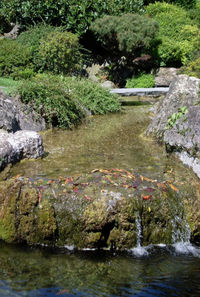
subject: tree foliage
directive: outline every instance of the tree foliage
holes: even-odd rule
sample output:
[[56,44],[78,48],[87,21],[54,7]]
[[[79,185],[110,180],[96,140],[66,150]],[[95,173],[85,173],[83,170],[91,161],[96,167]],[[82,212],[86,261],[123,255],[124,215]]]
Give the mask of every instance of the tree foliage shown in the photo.
[[169,65],[167,66],[175,65],[180,66],[181,64],[185,64],[195,50],[199,43],[200,39],[200,32],[198,28],[188,15],[187,11],[182,8],[178,6],[166,3],[156,2],[155,4],[151,4],[146,7],[146,12],[154,19],[159,23],[160,27],[159,36],[162,42],[159,46],[158,50],[162,65]]
[[143,53],[151,53],[153,48],[155,48],[157,41],[156,37],[158,32],[158,24],[153,20],[144,16],[141,16],[137,14],[125,14],[121,16],[105,16],[102,18],[96,20],[90,27],[98,39],[102,44],[110,53],[110,59],[120,58],[121,56],[125,56],[127,60],[140,56]]
[[144,0],[144,5],[148,5],[152,3],[159,2],[163,2],[167,3],[181,6],[185,8],[190,9],[195,7],[197,2],[196,0]]
[[95,19],[106,14],[114,15],[118,15],[129,12],[138,12],[143,10],[143,0],[84,0],[80,1],[74,0],[45,0],[41,1],[35,0],[1,0],[0,7],[2,15],[6,18],[6,20],[21,24],[26,26],[29,25],[34,25],[40,22],[46,23],[55,26],[64,26],[66,30],[69,30],[80,35],[84,33]]

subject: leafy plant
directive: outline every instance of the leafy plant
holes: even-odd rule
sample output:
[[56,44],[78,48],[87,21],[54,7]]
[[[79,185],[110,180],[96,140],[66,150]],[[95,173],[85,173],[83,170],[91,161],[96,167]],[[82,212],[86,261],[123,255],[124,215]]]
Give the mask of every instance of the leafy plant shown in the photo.
[[23,82],[18,88],[18,92],[23,102],[32,106],[32,108],[42,115],[49,124],[53,126],[57,126],[65,128],[74,126],[81,122],[82,118],[84,118],[88,109],[94,114],[102,114],[110,112],[115,112],[120,110],[120,103],[118,97],[114,96],[97,84],[85,79],[81,80],[74,78],[68,78],[61,76],[46,74],[38,74],[30,80],[23,81]]
[[69,73],[75,70],[77,70],[81,63],[81,59],[80,48],[78,38],[75,34],[68,32],[52,32],[46,36],[40,41],[39,54],[44,64],[44,68],[56,74],[64,74]]
[[182,118],[182,116],[188,113],[188,110],[186,106],[184,106],[180,108],[179,107],[178,112],[174,113],[169,117],[168,122],[166,129],[168,129],[173,128],[177,120],[180,120],[178,119]]
[[160,26],[159,37],[162,42],[158,47],[158,51],[162,65],[167,66],[175,65],[179,66],[186,63],[190,58],[192,54],[196,49],[200,39],[200,30],[191,19],[188,15],[187,11],[182,8],[178,6],[166,3],[156,2],[155,4],[151,4],[146,7],[146,12],[158,22]]
[[43,62],[39,54],[39,50],[41,39],[45,38],[46,36],[52,32],[62,32],[64,28],[60,27],[55,27],[50,25],[44,24],[40,24],[38,25],[29,27],[26,31],[21,33],[17,39],[17,41],[23,46],[28,47],[30,48],[34,69],[36,71],[40,70],[43,66]]
[[0,39],[0,76],[9,76],[13,74],[18,68],[23,69],[30,66],[31,68],[31,55],[30,48],[26,47],[24,47],[19,43],[15,40],[2,39],[1,41]]
[[22,102],[31,105],[34,110],[38,112],[41,116],[45,118],[46,122],[53,126],[66,127],[72,127],[78,124],[85,115],[85,111],[83,109],[77,101],[73,100],[69,90],[64,86],[62,81],[59,77],[51,75],[40,74],[30,80],[24,81],[18,88],[18,92],[21,98]]
[[189,76],[193,76],[199,78],[200,78],[200,57],[196,58],[195,60],[191,61],[183,67],[180,69],[180,73],[185,74],[187,74]]
[[104,114],[112,112],[116,112],[120,110],[120,106],[121,106],[118,96],[111,94],[110,94],[109,90],[103,88],[97,83],[91,81],[87,79],[83,79],[71,78],[69,77],[64,79],[64,83],[71,91],[73,98],[77,98],[80,101],[81,105],[85,106],[92,114]]
[[68,30],[79,35],[84,34],[91,24],[96,18],[101,17],[106,14],[115,15],[130,12],[137,12],[143,10],[143,0],[84,0],[80,1],[72,0],[61,0],[57,1],[47,0],[40,1],[30,0],[1,0],[0,7],[1,12],[5,19],[10,22],[19,23],[26,26],[41,23],[46,23],[55,26],[64,26],[66,30]]
[[127,80],[125,88],[150,88],[155,86],[155,79],[153,75],[151,74],[144,74],[144,73],[137,76],[133,76],[132,78]]

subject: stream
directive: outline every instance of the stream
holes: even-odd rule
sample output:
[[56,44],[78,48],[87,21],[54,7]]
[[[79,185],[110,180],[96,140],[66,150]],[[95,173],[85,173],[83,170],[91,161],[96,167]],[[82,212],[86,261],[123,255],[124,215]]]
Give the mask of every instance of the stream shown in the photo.
[[[40,296],[97,297],[110,296],[115,297],[138,296],[150,297],[157,296],[200,296],[200,249],[189,243],[189,231],[186,221],[184,233],[176,228],[179,219],[178,214],[174,219],[174,244],[170,246],[162,245],[141,247],[141,225],[139,215],[137,221],[137,246],[130,250],[122,252],[100,251],[75,251],[63,248],[52,250],[46,247],[31,247],[13,246],[0,242],[0,296],[22,296],[31,297]],[[152,179],[173,181],[186,195],[192,194],[199,181],[193,172],[184,166],[175,156],[166,154],[165,147],[156,143],[154,139],[145,136],[145,130],[150,122],[150,106],[143,106],[127,107],[122,113],[102,116],[90,117],[85,124],[74,130],[49,130],[41,133],[43,138],[46,154],[45,158],[36,160],[24,160],[14,166],[11,171],[11,177],[20,175],[39,179],[63,177],[84,173],[100,168],[106,169],[119,168],[137,172]]]

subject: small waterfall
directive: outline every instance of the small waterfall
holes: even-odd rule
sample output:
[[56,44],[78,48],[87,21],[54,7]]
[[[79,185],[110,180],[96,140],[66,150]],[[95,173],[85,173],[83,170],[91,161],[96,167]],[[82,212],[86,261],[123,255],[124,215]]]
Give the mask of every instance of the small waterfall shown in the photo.
[[141,216],[138,211],[137,213],[135,222],[136,228],[137,237],[136,244],[137,244],[136,247],[131,250],[134,255],[138,257],[145,256],[149,255],[148,254],[148,251],[143,247],[141,246],[142,234],[142,223]]
[[172,241],[173,243],[182,242],[190,242],[190,236],[191,234],[189,226],[184,216],[183,219],[180,215],[176,215],[171,219],[172,229]]
[[173,210],[171,222],[172,228],[172,245],[174,248],[176,253],[181,254],[191,254],[194,256],[199,256],[199,250],[193,246],[190,242],[191,231],[185,215],[184,212],[184,207],[182,201],[179,197],[175,197],[178,198],[175,204],[173,201]]

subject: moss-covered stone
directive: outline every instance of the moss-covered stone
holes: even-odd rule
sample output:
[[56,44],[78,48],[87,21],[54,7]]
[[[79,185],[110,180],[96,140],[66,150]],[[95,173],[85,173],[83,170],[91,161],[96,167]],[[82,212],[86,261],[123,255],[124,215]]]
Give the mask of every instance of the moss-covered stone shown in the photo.
[[12,242],[16,240],[16,213],[17,209],[16,208],[17,204],[20,194],[21,188],[21,184],[19,181],[15,180],[8,180],[10,181],[0,183],[0,238],[6,241],[7,242]]
[[[162,243],[172,243],[174,239],[172,235],[176,227],[183,233],[187,216],[194,238],[200,238],[200,199],[189,196],[182,199],[177,187],[168,182],[158,182],[124,170],[114,169],[112,170],[96,170],[90,174],[54,180],[31,180],[22,178],[5,181],[0,183],[0,238],[8,242],[21,242],[29,244],[47,244],[53,246],[74,246],[79,249],[86,248],[100,248],[123,249],[135,247],[139,240],[142,245]],[[180,217],[180,221],[173,225],[173,219],[176,215]],[[138,217],[140,222],[141,236],[138,239]]]

